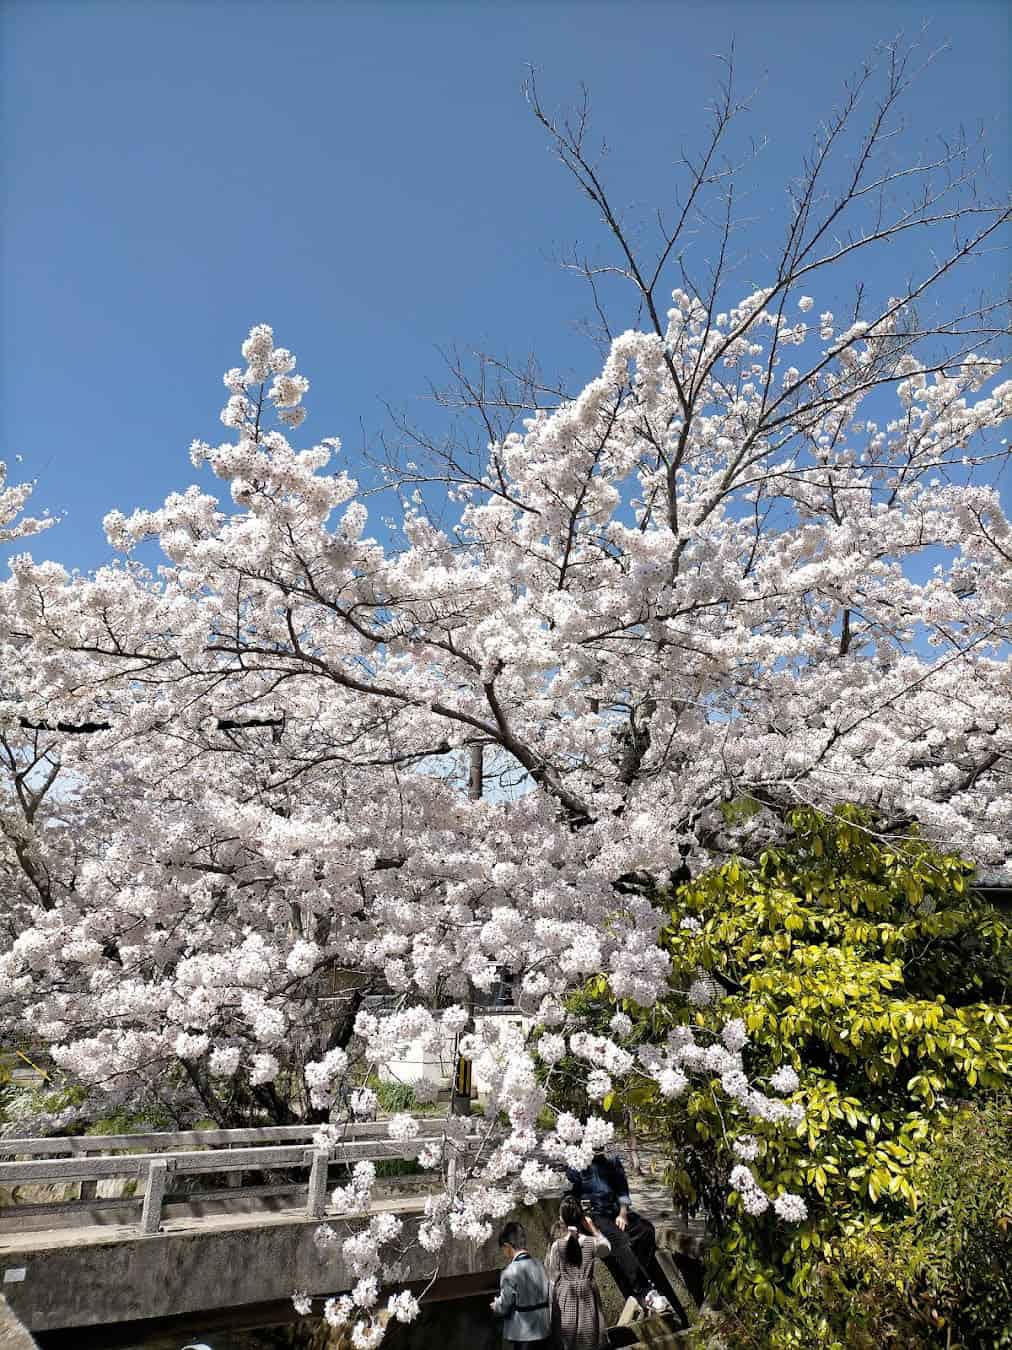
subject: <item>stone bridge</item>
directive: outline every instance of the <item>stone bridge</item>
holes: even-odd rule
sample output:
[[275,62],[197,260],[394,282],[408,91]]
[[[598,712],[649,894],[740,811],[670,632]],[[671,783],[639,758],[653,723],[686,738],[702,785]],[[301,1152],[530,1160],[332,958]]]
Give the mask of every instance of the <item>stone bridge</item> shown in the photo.
[[[419,1135],[407,1142],[389,1141],[384,1122],[349,1126],[341,1143],[325,1151],[312,1145],[316,1126],[0,1141],[0,1156],[16,1154],[17,1161],[0,1161],[0,1185],[11,1198],[0,1210],[0,1288],[25,1326],[40,1333],[138,1323],[229,1309],[237,1316],[263,1305],[288,1303],[293,1290],[329,1296],[355,1283],[338,1244],[322,1246],[315,1238],[322,1221],[349,1232],[368,1219],[328,1214],[329,1189],[342,1180],[332,1170],[360,1160],[411,1160],[443,1124],[437,1117],[418,1117]],[[492,1241],[479,1248],[464,1240],[450,1242],[440,1255],[440,1278],[427,1290],[426,1301],[472,1297],[494,1290],[502,1257]],[[432,1174],[407,1175],[384,1177],[373,1209],[399,1213],[409,1239],[420,1220],[425,1197],[435,1186]],[[656,1221],[662,1248],[696,1252],[702,1229],[664,1210],[664,1196],[653,1186],[639,1207]],[[521,1214],[537,1252],[548,1246],[559,1201],[549,1198]],[[403,1259],[403,1283],[428,1286],[435,1261],[416,1243]],[[479,1119],[474,1132],[461,1141],[461,1165],[483,1144]]]

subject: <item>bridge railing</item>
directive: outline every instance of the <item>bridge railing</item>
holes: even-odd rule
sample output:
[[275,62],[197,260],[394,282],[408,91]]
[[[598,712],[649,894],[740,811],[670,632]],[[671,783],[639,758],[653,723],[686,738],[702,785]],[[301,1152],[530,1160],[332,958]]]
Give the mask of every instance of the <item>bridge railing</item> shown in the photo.
[[[321,1148],[312,1143],[319,1126],[270,1127],[260,1130],[211,1131],[0,1141],[0,1153],[15,1153],[24,1160],[0,1163],[0,1185],[14,1187],[40,1183],[79,1182],[88,1189],[82,1199],[101,1207],[103,1200],[94,1198],[98,1180],[113,1178],[135,1180],[142,1195],[139,1231],[143,1234],[158,1233],[170,1180],[216,1173],[241,1174],[248,1171],[292,1170],[308,1172],[302,1210],[309,1219],[325,1215],[329,1167],[333,1165],[390,1159],[412,1160],[441,1132],[442,1120],[422,1117],[419,1121],[419,1134],[407,1141],[387,1139],[385,1122],[347,1127],[346,1137],[337,1145]],[[456,1140],[447,1166],[455,1170],[458,1155],[474,1154],[481,1136],[474,1134]],[[54,1203],[31,1207],[34,1214],[51,1209],[54,1214],[67,1212],[67,1204]],[[216,1196],[242,1197],[240,1185]],[[110,1154],[113,1149],[132,1149],[148,1147],[148,1151]],[[52,1157],[58,1151],[71,1156]]]
[[[304,1141],[311,1142],[320,1129],[320,1124],[180,1131],[162,1131],[76,1136],[52,1136],[28,1138],[0,1138],[0,1157],[25,1159],[66,1154],[74,1156],[111,1153],[122,1150],[173,1151],[207,1148],[225,1148],[239,1145],[292,1144]],[[382,1120],[342,1125],[342,1143],[387,1138],[387,1122]],[[415,1116],[420,1138],[441,1135],[444,1120],[437,1116]]]

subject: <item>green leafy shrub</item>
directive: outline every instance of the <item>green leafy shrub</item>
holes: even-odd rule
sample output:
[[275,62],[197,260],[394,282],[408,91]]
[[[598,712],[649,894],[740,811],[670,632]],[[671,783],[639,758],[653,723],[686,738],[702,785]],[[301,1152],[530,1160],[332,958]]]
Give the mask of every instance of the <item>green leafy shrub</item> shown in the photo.
[[419,1107],[414,1089],[410,1084],[396,1081],[382,1080],[371,1075],[367,1084],[376,1094],[378,1107],[383,1112],[393,1114],[409,1111],[417,1111]]
[[[175,1127],[175,1123],[168,1113],[155,1107],[147,1106],[143,1111],[134,1111],[123,1108],[108,1116],[97,1119],[81,1132],[90,1135],[100,1136],[150,1132],[160,1130],[172,1131]],[[213,1121],[197,1121],[193,1128],[215,1128]]]
[[378,1110],[388,1114],[394,1114],[407,1111],[423,1115],[437,1115],[445,1113],[446,1108],[445,1101],[420,1101],[414,1088],[410,1083],[381,1079],[376,1074],[369,1074],[363,1085],[376,1092]]
[[854,1254],[864,1281],[854,1301],[878,1307],[910,1345],[944,1334],[946,1345],[971,1350],[1001,1350],[1012,1345],[1012,1098],[1003,1096],[960,1111],[938,1133],[927,1160],[915,1176],[921,1204],[902,1221],[871,1234]]
[[[970,1259],[962,1228],[913,1228],[924,1263],[910,1265],[916,1248],[891,1247],[894,1228],[929,1208],[930,1186],[943,1174],[937,1161],[959,1136],[960,1103],[1005,1087],[1012,1056],[1010,1020],[1002,1005],[1010,974],[1009,928],[1002,918],[973,894],[971,865],[912,836],[886,845],[872,832],[869,814],[847,806],[828,819],[806,809],[791,813],[787,841],[750,861],[736,859],[654,899],[668,906],[672,920],[660,938],[672,960],[671,996],[649,1012],[623,1005],[638,1021],[634,1036],[655,1041],[680,1022],[718,1032],[729,1017],[742,1017],[750,1036],[745,1066],[760,1083],[781,1064],[798,1070],[805,1121],[795,1130],[749,1120],[711,1083],[698,1084],[672,1103],[640,1080],[619,1093],[614,1104],[633,1111],[637,1127],[663,1140],[670,1160],[668,1177],[677,1197],[708,1212],[716,1228],[710,1280],[743,1319],[734,1344],[777,1347],[892,1346],[933,1345],[939,1324],[910,1317],[905,1291],[920,1279],[935,1300],[928,1252],[938,1243],[937,1317],[950,1318],[962,1277],[951,1242]],[[744,1214],[739,1197],[727,1189],[734,1137],[747,1133],[757,1137],[756,1176],[771,1198],[786,1191],[804,1194],[810,1217],[797,1226]],[[722,994],[708,1008],[691,1007],[685,992],[702,971],[710,975]],[[886,1300],[880,1280],[883,1243],[889,1248],[897,1298]],[[586,996],[601,1003],[602,1022],[612,1011],[601,980]]]
[[[408,1159],[388,1158],[375,1161],[375,1170],[377,1178],[398,1178],[412,1176],[427,1175],[425,1170],[416,1159]],[[351,1176],[351,1168],[347,1174]]]

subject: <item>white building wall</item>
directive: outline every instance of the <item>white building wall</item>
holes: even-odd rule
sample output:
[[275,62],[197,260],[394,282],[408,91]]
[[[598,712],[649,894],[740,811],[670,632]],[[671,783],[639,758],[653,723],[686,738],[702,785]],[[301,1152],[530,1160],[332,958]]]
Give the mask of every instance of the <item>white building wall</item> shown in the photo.
[[[421,1041],[411,1042],[400,1059],[390,1062],[388,1067],[391,1079],[407,1084],[414,1084],[424,1080],[442,1089],[450,1089],[455,1066],[454,1046],[455,1038],[449,1034],[443,1038],[437,1052],[426,1048]],[[506,1012],[487,1013],[479,1011],[475,1015],[476,1022],[481,1022],[485,1017],[494,1018],[497,1025],[509,1025],[517,1027],[526,1035],[532,1025],[531,1019],[519,1013]],[[476,1072],[474,1082],[475,1091],[479,1099],[484,1098],[488,1091],[488,1085]]]

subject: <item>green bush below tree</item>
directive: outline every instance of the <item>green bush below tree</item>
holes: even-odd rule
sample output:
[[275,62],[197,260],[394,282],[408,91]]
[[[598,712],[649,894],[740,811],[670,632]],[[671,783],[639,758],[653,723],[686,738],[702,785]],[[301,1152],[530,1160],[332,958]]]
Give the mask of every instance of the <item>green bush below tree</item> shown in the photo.
[[[618,1090],[610,1106],[632,1113],[637,1129],[662,1142],[669,1161],[667,1175],[677,1199],[707,1212],[717,1233],[709,1270],[710,1288],[737,1316],[734,1344],[796,1350],[944,1345],[982,1350],[1008,1346],[1012,1312],[1007,1282],[993,1276],[1002,1259],[1008,1267],[1008,1208],[994,1159],[1009,1157],[1007,1103],[992,1099],[1008,1086],[1012,1039],[1005,1002],[1011,968],[1008,924],[971,891],[972,866],[911,836],[886,842],[875,833],[875,819],[854,806],[826,817],[804,809],[791,814],[784,842],[753,860],[737,858],[681,886],[652,894],[672,917],[660,940],[672,959],[671,995],[651,1010],[620,1004],[635,1020],[632,1040],[659,1042],[679,1023],[716,1036],[728,1018],[742,1017],[749,1034],[745,1068],[760,1087],[781,1064],[798,1070],[805,1121],[797,1130],[754,1121],[713,1082],[695,1080],[688,1093],[670,1102],[640,1079]],[[734,1139],[747,1133],[758,1141],[753,1173],[771,1198],[794,1191],[807,1199],[808,1220],[788,1226],[772,1213],[750,1218],[729,1185]],[[705,1009],[691,1006],[685,992],[703,971],[711,976],[723,994]],[[615,1009],[601,980],[589,990],[583,1005],[599,1004],[602,1027]],[[961,1165],[977,1198],[958,1197]]]

